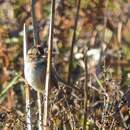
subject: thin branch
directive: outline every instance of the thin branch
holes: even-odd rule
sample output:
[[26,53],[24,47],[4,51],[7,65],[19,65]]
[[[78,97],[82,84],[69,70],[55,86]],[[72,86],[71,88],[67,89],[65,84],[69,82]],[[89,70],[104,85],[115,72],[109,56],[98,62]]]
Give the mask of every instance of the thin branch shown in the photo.
[[[27,34],[27,29],[25,24],[24,23],[23,31],[24,35],[23,36],[23,50],[24,62],[26,59],[28,49],[28,45]],[[24,69],[24,71],[25,71],[25,70]],[[25,72],[24,73],[25,75]]]
[[[108,5],[108,0],[106,0],[104,6],[105,6],[104,9],[104,30],[103,28],[104,32],[103,41],[106,41],[106,31],[107,27],[108,15],[107,7]],[[106,60],[104,60],[104,63],[103,61],[104,64],[104,68],[106,65]]]
[[115,122],[115,119],[113,119],[111,125],[110,126],[110,130],[112,130]]
[[78,0],[77,6],[77,10],[75,19],[74,30],[73,35],[71,48],[70,53],[69,63],[68,76],[68,83],[70,83],[71,79],[70,80],[71,76],[72,69],[73,59],[73,52],[74,46],[76,39],[76,33],[78,21],[79,15],[80,6],[81,0]]
[[50,23],[49,34],[48,49],[48,54],[47,65],[46,76],[45,89],[45,93],[44,98],[45,96],[44,101],[44,109],[43,124],[44,130],[47,130],[47,125],[48,111],[48,96],[49,96],[48,92],[50,79],[51,71],[51,63],[52,57],[51,59],[52,55],[53,41],[53,35],[54,21],[55,7],[55,0],[52,0],[51,6],[51,10]]
[[88,95],[89,91],[87,90],[89,90],[88,83],[88,72],[87,61],[87,57],[85,57],[85,78],[84,91],[84,117],[83,126],[83,130],[86,130],[87,116],[87,109]]
[[96,74],[93,74],[94,77],[99,86],[101,90],[105,92],[104,86],[103,86],[101,82],[98,78]]
[[37,130],[43,130],[42,123],[43,125],[42,120],[42,108],[41,110],[42,106],[41,101],[41,96],[40,92],[37,92],[37,96],[38,110],[39,118],[37,119],[39,119],[38,123],[38,127],[39,129]]
[[39,41],[39,33],[37,28],[37,24],[35,14],[35,0],[32,0],[32,13],[31,11],[32,15],[32,21],[33,27],[33,31],[34,39],[33,37],[34,41],[34,45],[36,45]]
[[[30,89],[28,85],[26,83],[25,87],[26,99],[26,116],[27,130],[32,130],[31,114],[30,99]],[[24,40],[23,44],[23,48],[24,62],[24,77],[25,75],[25,62],[27,54],[28,48],[27,33],[26,25],[24,23],[24,33],[23,42]]]
[[32,130],[32,124],[31,120],[32,122],[31,112],[30,99],[30,88],[26,83],[25,87],[26,99],[26,120],[27,126],[27,130]]
[[122,112],[121,111],[120,109],[119,114],[120,112],[120,116],[122,120],[123,125],[126,130],[130,130],[129,129],[127,125],[126,120],[125,121],[124,116]]
[[13,89],[10,89],[8,93],[8,98],[7,96],[8,102],[7,106],[8,104],[8,108],[10,111],[13,110],[14,102],[14,93]]
[[[39,34],[38,30],[37,25],[35,14],[35,2],[37,1],[33,0],[32,1],[32,19],[33,27],[33,31],[34,39],[33,37],[34,41],[34,45],[38,44],[39,42]],[[37,92],[37,96],[38,110],[39,115],[38,118],[38,130],[42,130],[43,129],[42,124],[42,109],[41,100],[41,96],[39,92]]]
[[118,41],[121,46],[122,38],[122,24],[123,26],[122,22],[119,22],[118,24],[118,28],[117,32],[118,30],[117,35]]

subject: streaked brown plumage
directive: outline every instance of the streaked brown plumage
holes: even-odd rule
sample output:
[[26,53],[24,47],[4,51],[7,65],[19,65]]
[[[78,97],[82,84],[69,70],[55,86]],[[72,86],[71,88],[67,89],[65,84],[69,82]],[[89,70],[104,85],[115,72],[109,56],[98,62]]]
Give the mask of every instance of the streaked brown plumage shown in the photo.
[[[33,47],[29,49],[27,55],[27,56],[25,60],[25,78],[30,86],[35,90],[42,93],[44,92],[46,75],[46,68],[47,64],[46,59],[41,53],[39,49],[37,47]],[[57,81],[54,74],[53,75],[53,71],[51,71],[51,87],[52,85],[57,87],[58,85]]]

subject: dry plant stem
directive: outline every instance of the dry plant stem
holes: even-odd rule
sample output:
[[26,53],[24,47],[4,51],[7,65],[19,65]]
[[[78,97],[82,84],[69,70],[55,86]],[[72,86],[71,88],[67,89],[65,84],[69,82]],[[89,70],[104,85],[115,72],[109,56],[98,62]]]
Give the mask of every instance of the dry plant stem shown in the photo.
[[23,37],[23,50],[24,62],[25,62],[27,54],[28,48],[28,43],[27,36],[28,38],[27,33],[27,29],[26,24],[24,24],[23,29],[23,34],[24,32]]
[[27,126],[27,130],[32,130],[32,124],[31,119],[32,121],[31,112],[30,99],[30,87],[27,85],[25,85],[26,101],[26,120]]
[[72,43],[70,53],[69,63],[68,76],[68,84],[70,84],[71,78],[72,67],[73,61],[73,52],[74,46],[76,39],[76,33],[78,21],[79,15],[80,6],[81,0],[78,0],[77,6],[77,10],[75,19],[74,30],[72,41]]
[[113,124],[114,125],[115,120],[114,118],[110,126],[110,130],[114,129],[113,128]]
[[94,77],[98,84],[100,88],[99,89],[103,91],[104,95],[103,94],[104,98],[104,107],[102,115],[102,122],[104,122],[105,118],[105,116],[104,116],[108,110],[108,104],[110,100],[109,96],[106,92],[103,86],[98,78],[96,74],[93,74]]
[[[107,19],[108,15],[107,12],[108,0],[106,0],[105,3],[104,7],[105,5],[104,9],[105,7],[104,12],[104,31],[106,29],[107,23]],[[104,34],[105,34],[105,33],[104,32]]]
[[125,129],[128,130],[129,130],[128,126],[127,125],[122,112],[121,111],[120,109],[119,114],[120,112],[120,116],[122,120],[122,124],[123,123]]
[[38,123],[38,127],[39,129],[37,130],[43,130],[42,121],[42,109],[41,96],[40,92],[37,92],[37,100],[38,106],[39,116],[38,120],[39,119]]
[[42,19],[42,12],[43,0],[37,0],[35,4],[35,12],[36,20],[39,21]]
[[86,130],[87,116],[87,109],[88,95],[89,91],[88,82],[88,74],[87,61],[87,56],[85,59],[85,78],[84,91],[84,117],[83,126],[83,130]]
[[[27,130],[32,130],[31,115],[30,99],[30,89],[28,85],[25,85],[26,100],[26,116]],[[24,32],[23,30],[24,33],[23,42],[24,40],[23,45],[23,50],[24,60],[24,64],[25,66],[25,62],[28,49],[27,33],[27,31],[26,26],[24,23]],[[25,71],[24,69],[24,73],[25,75]]]
[[122,22],[119,22],[118,25],[118,29],[117,36],[119,44],[121,45],[122,35]]
[[92,47],[95,43],[97,34],[97,31],[94,31],[92,35],[92,37],[90,41],[90,45],[92,45]]
[[[8,104],[8,109],[10,112],[13,108],[14,104],[14,94],[12,93],[14,93],[12,89],[11,89],[8,94],[8,103],[7,106]],[[10,129],[6,126],[2,129],[4,130],[8,130]],[[12,94],[13,94],[13,95],[12,96]]]
[[93,74],[93,76],[98,84],[101,90],[105,92],[105,90],[102,84],[98,78],[96,74]]
[[53,42],[53,35],[54,21],[55,7],[55,0],[52,0],[51,6],[51,10],[50,23],[49,34],[48,49],[48,56],[47,63],[46,78],[45,86],[45,90],[44,94],[45,92],[44,99],[44,111],[43,122],[43,126],[44,130],[47,130],[47,125],[48,111],[48,95],[49,97],[48,92],[50,79],[51,65],[52,54]]
[[[119,47],[123,47],[121,46],[122,38],[122,24],[121,20],[118,24],[117,35],[117,39],[119,43]],[[122,70],[121,71],[121,75],[123,76],[124,66],[123,68],[121,65],[118,65],[118,69],[117,67],[118,71],[117,71],[119,76],[120,72],[119,70]],[[122,54],[120,58],[118,58],[118,61],[122,60],[121,61],[123,60],[123,57]],[[122,78],[121,84],[122,82],[123,84],[123,77]]]
[[67,116],[69,120],[71,130],[75,130],[76,128],[76,124],[75,126],[76,123],[74,117],[74,116],[71,111],[70,105],[66,102],[68,109],[67,111],[66,109]]
[[[108,15],[107,8],[108,4],[108,0],[106,0],[105,3],[104,7],[105,5],[104,10],[104,30],[103,28],[104,32],[103,40],[106,41],[105,37],[107,28]],[[106,65],[106,60],[104,60],[103,62],[104,64],[104,68]]]
[[35,0],[32,0],[32,10],[31,14],[32,12],[32,17],[33,29],[34,41],[34,45],[37,45],[35,44],[39,42],[39,35],[38,30],[36,24],[37,26],[36,22],[35,11],[35,6],[34,8],[35,2]]
[[14,91],[11,89],[8,94],[8,110],[12,110],[14,105]]
[[[39,43],[39,35],[38,30],[36,24],[35,10],[35,7],[34,6],[36,1],[34,0],[32,0],[32,17],[33,27],[34,41],[34,46]],[[37,92],[37,96],[38,110],[39,115],[38,118],[38,130],[43,130],[42,123],[42,109],[41,100],[41,96],[39,92]]]
[[14,92],[12,88],[11,88],[8,93],[8,98],[7,96],[8,100],[7,106],[8,104],[8,110],[12,111],[11,110],[13,109],[14,103]]

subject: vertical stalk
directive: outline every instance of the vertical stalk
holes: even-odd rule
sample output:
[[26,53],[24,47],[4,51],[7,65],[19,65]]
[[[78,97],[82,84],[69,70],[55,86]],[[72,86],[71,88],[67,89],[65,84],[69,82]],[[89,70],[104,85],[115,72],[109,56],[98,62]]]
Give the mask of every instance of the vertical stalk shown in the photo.
[[33,31],[34,39],[33,37],[34,41],[34,45],[36,45],[39,41],[39,35],[36,22],[35,11],[35,0],[32,0],[32,6],[31,4],[32,8],[32,13],[31,11],[32,15],[32,21],[33,27]]
[[27,126],[27,130],[32,130],[32,124],[31,119],[32,121],[31,112],[30,99],[30,89],[28,85],[26,83],[25,87],[26,99],[26,120]]
[[85,78],[84,91],[84,117],[83,126],[83,130],[86,130],[87,116],[87,107],[88,97],[89,89],[87,84],[88,82],[88,74],[87,61],[87,55],[85,58],[84,64],[85,62]]
[[123,26],[122,22],[119,22],[118,24],[117,37],[118,41],[120,45],[121,48],[122,36],[122,26]]
[[14,102],[14,92],[12,88],[10,91],[9,89],[8,96],[8,108],[10,111],[13,110]]
[[[28,85],[25,85],[26,100],[26,116],[27,130],[32,130],[31,115],[30,99],[30,89]],[[24,75],[25,73],[25,62],[28,49],[27,33],[27,31],[26,26],[24,23],[24,31],[23,44],[23,48],[24,62]]]
[[37,130],[43,130],[42,123],[42,111],[41,107],[42,109],[41,100],[41,96],[40,92],[37,92],[37,96],[38,108],[39,114],[38,123],[38,127],[39,129]]
[[122,120],[123,125],[126,130],[129,130],[128,125],[127,127],[126,121],[122,112],[121,111],[120,109],[119,114],[120,112],[120,116]]
[[24,62],[26,59],[26,57],[28,49],[28,43],[27,36],[28,38],[27,33],[27,31],[26,24],[24,24],[23,31],[23,50]]
[[46,77],[45,88],[44,103],[44,111],[43,122],[43,126],[44,130],[47,130],[47,125],[48,111],[48,95],[49,97],[48,91],[50,82],[51,68],[51,62],[53,43],[53,35],[54,21],[55,7],[55,0],[52,0],[51,6],[51,10],[50,23],[49,34],[48,49],[48,55],[47,64]]
[[[106,0],[104,3],[104,9],[105,7],[104,12],[104,30],[103,28],[104,32],[104,36],[103,39],[105,42],[106,38],[105,40],[106,30],[108,18],[107,5],[108,7],[108,0]],[[104,68],[106,65],[106,60],[104,60]]]
[[[33,31],[34,39],[33,37],[34,41],[33,46],[34,44],[34,46],[38,44],[39,44],[39,34],[38,29],[36,25],[37,25],[35,14],[35,2],[37,1],[33,0],[32,1],[32,19],[33,27]],[[41,100],[41,96],[39,92],[37,92],[37,98],[38,112],[39,116],[38,114],[38,130],[43,130],[42,123],[42,109]]]
[[79,15],[80,6],[81,0],[78,0],[77,6],[77,10],[75,20],[74,29],[72,41],[70,53],[69,63],[68,76],[68,82],[70,85],[71,77],[72,68],[73,60],[73,52],[74,46],[76,39],[76,33],[78,21]]
[[[107,0],[105,1],[104,2],[104,9],[105,7],[104,12],[104,36],[103,40],[105,41],[106,39],[105,38],[107,25],[108,17],[107,8],[108,4],[108,0]],[[105,115],[108,108],[108,104],[107,101],[108,97],[107,100],[105,94],[103,98],[104,99],[103,103],[104,101],[103,105],[103,109],[102,118],[102,122],[106,121],[105,120],[104,114]],[[106,66],[106,60],[102,61],[104,62],[104,69]],[[102,49],[102,51],[103,51],[103,50]],[[103,87],[102,86],[102,88],[103,88]]]

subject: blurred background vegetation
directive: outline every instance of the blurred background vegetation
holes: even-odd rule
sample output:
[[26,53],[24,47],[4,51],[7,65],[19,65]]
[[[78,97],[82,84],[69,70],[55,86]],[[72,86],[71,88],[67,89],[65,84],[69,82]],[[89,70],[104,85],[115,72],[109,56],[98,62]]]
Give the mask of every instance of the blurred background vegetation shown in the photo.
[[[119,90],[124,93],[128,90],[130,82],[130,14],[130,1],[124,0],[81,0],[77,30],[76,31],[76,40],[74,48],[74,57],[72,77],[73,82],[78,81],[84,71],[82,64],[83,56],[85,50],[93,48],[100,48],[104,45],[107,49],[106,58],[106,68],[108,74],[108,78],[114,80],[116,84],[120,84]],[[33,32],[31,13],[31,2],[28,0],[0,0],[0,123],[1,129],[11,129],[22,130],[25,124],[25,93],[24,88],[23,65],[23,24],[26,23],[29,29],[29,43],[31,46],[33,39]],[[68,67],[71,44],[72,39],[77,5],[77,0],[57,0],[56,4],[54,40],[54,47],[59,53],[56,59],[56,64],[59,73],[61,77],[65,80],[67,79]],[[39,37],[41,43],[46,43],[48,38],[49,19],[50,11],[50,0],[37,0],[35,6],[35,10],[37,23],[37,27],[39,31]],[[64,116],[65,120],[66,128],[67,130],[71,130],[71,126],[67,126],[69,123],[67,122],[72,115],[75,114],[76,126],[77,130],[81,128],[83,120],[81,111],[83,107],[82,101],[74,99],[67,99],[72,103],[69,102],[70,112],[68,117]],[[89,111],[92,115],[89,116],[90,120],[88,121],[88,125],[92,124],[92,129],[90,126],[90,130],[98,129],[100,125],[98,126],[94,121],[94,119],[99,121],[102,124],[100,121],[101,109],[92,109],[97,111],[94,112]],[[61,106],[56,106],[56,111],[53,111],[54,118],[49,119],[58,126],[55,128],[63,129],[62,120],[62,114],[68,112],[63,110],[64,112],[58,116],[58,112]],[[31,105],[33,106],[34,116],[37,117],[36,112],[36,108],[34,100],[36,97],[36,93],[32,90],[33,99]],[[120,123],[117,123],[115,128],[122,130],[124,126]],[[101,79],[102,84],[106,86],[106,83],[104,79]],[[34,129],[36,129],[36,119],[34,119]],[[83,93],[81,97],[79,93],[78,93],[79,98],[83,97]],[[126,101],[129,102],[127,107],[129,108],[130,100]],[[107,70],[107,67],[112,68]],[[110,75],[112,72],[112,78]],[[82,84],[80,87],[83,88]],[[127,110],[128,114],[130,112]],[[18,120],[21,124],[17,122]],[[93,39],[95,39],[93,43]]]

